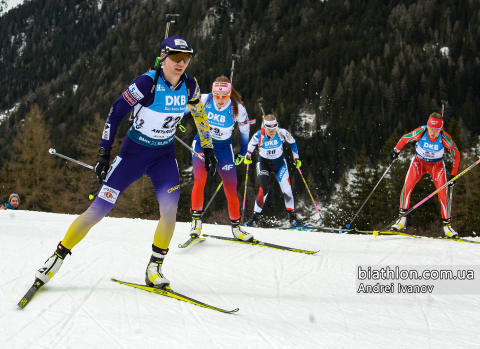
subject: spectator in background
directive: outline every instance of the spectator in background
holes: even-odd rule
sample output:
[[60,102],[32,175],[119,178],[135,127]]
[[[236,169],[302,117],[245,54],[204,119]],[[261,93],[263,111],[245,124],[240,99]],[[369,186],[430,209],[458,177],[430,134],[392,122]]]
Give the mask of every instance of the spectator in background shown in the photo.
[[16,193],[12,193],[9,197],[8,202],[9,203],[5,204],[6,208],[8,209],[17,210],[20,203],[20,198],[18,194]]
[[7,210],[6,206],[5,208],[5,203],[3,199],[0,199],[0,210]]

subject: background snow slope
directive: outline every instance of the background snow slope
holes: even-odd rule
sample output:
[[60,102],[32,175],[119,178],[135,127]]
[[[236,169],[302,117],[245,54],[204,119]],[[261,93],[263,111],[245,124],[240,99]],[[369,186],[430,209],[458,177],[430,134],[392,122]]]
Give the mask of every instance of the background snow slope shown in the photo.
[[[37,295],[25,309],[18,308],[17,303],[32,284],[35,272],[53,252],[75,216],[23,211],[0,211],[0,348],[144,348],[151,345],[174,348],[469,348],[478,348],[480,343],[478,327],[480,296],[390,295],[356,295],[355,290],[355,271],[357,265],[413,265],[465,265],[480,264],[480,245],[394,236],[378,237],[261,229],[251,229],[257,239],[304,249],[322,249],[317,255],[307,255],[209,239],[184,251],[176,247],[188,238],[189,224],[178,222],[163,269],[174,290],[210,304],[227,309],[241,308],[235,315],[221,313],[111,282],[110,277],[143,284],[145,269],[150,256],[153,234],[157,221],[106,218],[93,229],[66,260],[60,272]],[[206,224],[203,229],[205,233],[230,236],[230,227]]]

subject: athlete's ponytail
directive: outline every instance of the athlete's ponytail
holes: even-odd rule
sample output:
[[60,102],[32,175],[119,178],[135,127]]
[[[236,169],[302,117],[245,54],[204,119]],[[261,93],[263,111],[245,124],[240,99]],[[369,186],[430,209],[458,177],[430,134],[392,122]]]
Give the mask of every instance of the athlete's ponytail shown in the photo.
[[[238,116],[238,103],[245,107],[241,99],[241,95],[232,87],[231,95],[230,97],[232,101],[233,110],[234,110],[233,120],[235,121]],[[231,83],[229,79],[225,76],[220,76],[213,82],[222,82]]]

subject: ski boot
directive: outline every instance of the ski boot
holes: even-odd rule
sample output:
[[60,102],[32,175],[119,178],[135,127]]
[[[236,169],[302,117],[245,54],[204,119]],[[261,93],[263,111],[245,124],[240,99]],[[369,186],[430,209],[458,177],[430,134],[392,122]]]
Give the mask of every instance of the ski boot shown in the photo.
[[295,228],[303,226],[303,222],[301,220],[296,217],[296,213],[295,210],[290,210],[292,211],[288,211],[289,219],[290,224],[292,228]]
[[190,237],[195,238],[199,237],[201,233],[202,225],[202,221],[201,219],[202,215],[202,211],[198,211],[192,210],[192,220],[191,224]]
[[258,213],[254,211],[251,218],[245,223],[245,226],[254,227],[259,227],[259,222],[261,214],[262,215],[261,211],[260,213]]
[[166,288],[170,284],[169,280],[165,278],[162,272],[162,268],[163,262],[165,257],[169,250],[164,250],[152,245],[152,255],[149,263],[146,270],[145,281],[146,285],[156,287],[162,288]]
[[443,227],[445,235],[450,238],[458,238],[458,234],[451,226],[451,218],[449,219],[442,219],[443,223]]
[[71,254],[71,251],[63,246],[60,241],[55,252],[45,263],[44,266],[37,271],[35,275],[35,278],[40,280],[44,284],[48,283],[52,277],[56,274],[62,265],[65,258],[68,254]]
[[233,236],[239,240],[246,241],[251,241],[253,240],[253,236],[252,234],[245,231],[241,228],[241,224],[240,219],[236,220],[232,220],[231,223],[231,227]]
[[395,223],[391,228],[392,231],[401,231],[406,229],[406,217],[401,217],[407,210],[401,209],[400,208],[399,215],[400,217]]

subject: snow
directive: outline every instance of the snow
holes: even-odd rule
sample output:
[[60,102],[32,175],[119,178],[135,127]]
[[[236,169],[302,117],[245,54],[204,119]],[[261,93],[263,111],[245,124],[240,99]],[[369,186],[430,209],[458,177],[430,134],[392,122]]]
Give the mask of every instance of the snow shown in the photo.
[[303,131],[304,132],[299,132],[296,134],[298,134],[305,137],[312,137],[314,132],[316,115],[313,113],[301,112],[299,113],[300,121],[300,126]]
[[11,109],[1,112],[0,113],[0,126],[3,121],[8,119],[12,113],[16,111],[20,105],[20,103],[16,103]]
[[7,12],[19,6],[24,3],[24,0],[7,0],[7,5],[6,10],[2,13],[0,13],[0,17]]
[[[258,229],[249,229],[258,239],[303,249],[322,250],[316,255],[308,255],[210,239],[184,250],[176,248],[188,238],[189,224],[178,222],[163,269],[166,277],[171,280],[173,289],[207,303],[227,309],[241,308],[237,314],[224,314],[112,282],[111,277],[136,283],[143,283],[145,269],[151,253],[151,243],[157,222],[137,219],[106,218],[96,225],[66,260],[59,272],[37,295],[25,309],[18,308],[17,304],[33,282],[35,272],[51,254],[76,216],[26,211],[0,211],[0,258],[2,269],[0,276],[0,348],[143,348],[151,345],[176,348],[357,348],[478,348],[480,337],[477,324],[480,304],[480,295],[356,295],[355,269],[360,265],[472,265],[480,262],[480,249],[478,245],[447,241],[391,236],[372,236]],[[204,224],[203,231],[208,234],[230,236],[229,226]]]

